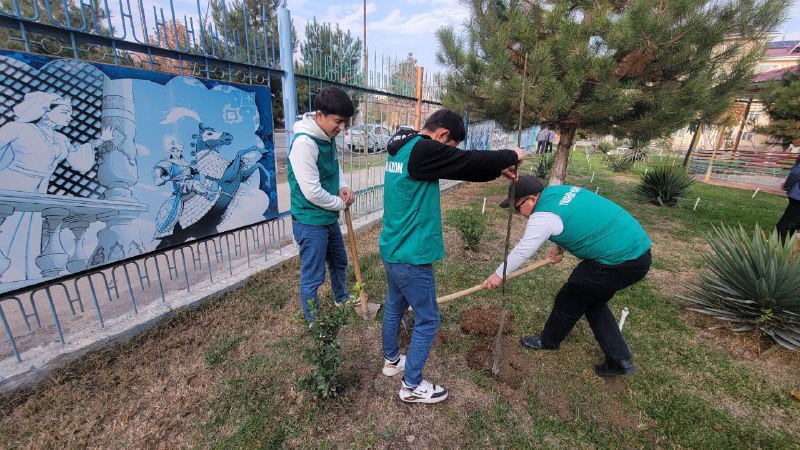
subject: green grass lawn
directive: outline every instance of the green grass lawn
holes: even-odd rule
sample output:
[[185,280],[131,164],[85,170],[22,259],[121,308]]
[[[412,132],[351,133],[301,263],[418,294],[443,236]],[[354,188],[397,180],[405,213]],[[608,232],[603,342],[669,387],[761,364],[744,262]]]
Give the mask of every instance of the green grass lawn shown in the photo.
[[[509,283],[508,306],[515,318],[502,351],[515,369],[516,382],[495,379],[469,361],[476,349],[491,347],[494,337],[464,335],[460,326],[469,309],[501,305],[500,291],[484,292],[442,305],[442,325],[425,370],[425,377],[450,389],[450,399],[438,405],[404,405],[397,397],[400,380],[381,375],[380,322],[355,321],[341,332],[344,393],[336,400],[318,401],[296,388],[294,381],[310,369],[298,357],[309,341],[303,325],[296,319],[299,269],[296,261],[262,274],[238,290],[169,321],[122,346],[97,352],[57,373],[33,391],[4,399],[0,406],[0,443],[13,448],[290,448],[800,448],[800,403],[789,392],[800,389],[800,356],[779,348],[760,355],[755,334],[735,335],[706,318],[687,311],[678,296],[703,267],[704,235],[719,223],[772,228],[785,207],[785,197],[751,191],[696,184],[690,197],[669,209],[638,203],[632,189],[644,166],[637,165],[633,174],[616,174],[604,168],[598,156],[590,162],[578,152],[571,160],[568,183],[594,190],[624,206],[641,221],[653,240],[654,267],[644,281],[619,293],[611,303],[612,310],[630,309],[625,331],[639,374],[621,379],[603,380],[594,375],[592,366],[603,358],[586,322],[581,321],[559,351],[531,352],[518,348],[518,336],[539,332],[555,295],[578,260],[569,256],[558,266],[548,266]],[[488,184],[466,184],[444,195],[443,208],[480,208],[485,197],[487,229],[477,252],[464,250],[455,228],[445,224],[446,259],[434,265],[440,296],[480,283],[503,259],[506,213],[495,206],[506,195],[507,183],[499,180]],[[371,301],[382,302],[386,281],[376,247],[380,226],[358,237],[365,288]],[[515,215],[513,239],[521,237],[525,219]],[[322,292],[329,303],[329,289]]]

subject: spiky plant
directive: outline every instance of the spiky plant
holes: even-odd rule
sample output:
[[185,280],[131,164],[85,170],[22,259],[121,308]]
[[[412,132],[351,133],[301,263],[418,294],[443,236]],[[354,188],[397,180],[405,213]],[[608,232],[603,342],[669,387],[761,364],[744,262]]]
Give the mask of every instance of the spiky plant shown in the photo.
[[623,158],[628,159],[632,163],[636,162],[645,161],[649,155],[649,151],[645,144],[639,146],[635,146],[626,150],[623,154]]
[[794,251],[797,235],[783,243],[775,230],[768,235],[757,226],[751,237],[742,226],[728,227],[715,228],[706,239],[714,251],[703,256],[708,267],[694,284],[688,286],[690,294],[681,297],[697,305],[689,309],[729,322],[732,330],[737,332],[756,330],[769,336],[780,345],[794,351],[800,350],[800,257]]
[[614,156],[610,158],[609,167],[615,172],[625,172],[630,170],[633,165],[634,161],[627,158],[623,155],[624,156]]
[[639,184],[635,188],[636,193],[644,200],[650,203],[662,206],[675,206],[679,199],[687,195],[694,181],[682,169],[668,166],[659,166],[641,176]]

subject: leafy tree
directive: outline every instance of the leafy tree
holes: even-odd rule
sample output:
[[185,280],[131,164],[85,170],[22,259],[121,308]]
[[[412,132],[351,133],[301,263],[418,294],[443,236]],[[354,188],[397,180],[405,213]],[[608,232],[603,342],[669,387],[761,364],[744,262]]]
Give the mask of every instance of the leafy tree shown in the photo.
[[388,83],[388,90],[393,93],[408,96],[414,96],[415,94],[417,60],[411,52],[407,56],[404,60],[390,64],[390,71]]
[[[539,123],[558,129],[561,133],[551,184],[564,183],[569,152],[578,129],[641,141],[648,141],[668,134],[697,118],[709,122],[728,108],[734,95],[749,82],[754,64],[763,53],[763,43],[784,18],[791,0],[529,0],[470,0],[471,17],[466,36],[459,36],[451,26],[438,30],[440,46],[436,59],[453,70],[445,77],[443,102],[450,108],[470,110],[473,116],[494,119],[507,129],[517,128],[523,76],[527,77],[523,126]],[[523,75],[523,65],[527,54],[527,70]]]
[[[110,11],[108,15],[105,8],[101,6],[101,2],[94,2],[91,7],[76,0],[67,0],[66,3],[50,1],[49,5],[54,23],[63,27],[80,28],[85,25],[86,31],[108,36],[115,30],[109,23]],[[74,56],[71,43],[69,39],[49,37],[45,40],[43,36],[28,34],[31,52],[63,57],[70,57]],[[46,10],[47,2],[43,0],[35,0],[30,2],[18,1],[19,13],[22,18],[33,18],[38,7],[38,22],[47,25],[54,25]],[[25,51],[25,46],[19,31],[10,28],[0,27],[0,42],[6,49],[21,51]],[[114,62],[113,57],[107,55],[97,47],[86,44],[78,44],[78,49],[81,53],[83,59],[88,59],[99,62]],[[15,11],[14,0],[0,0],[0,10],[11,12]],[[126,53],[119,51],[117,55],[124,59],[128,57]]]
[[[203,18],[203,24],[206,31],[205,36],[206,47],[210,53],[211,47],[212,23],[219,38],[219,42],[214,43],[217,49],[217,54],[223,57],[231,58],[247,49],[246,36],[251,56],[251,61],[263,64],[265,56],[265,36],[268,44],[266,51],[271,62],[273,45],[276,62],[280,57],[280,51],[278,37],[278,25],[277,12],[279,8],[286,6],[286,0],[210,0],[208,4],[210,14]],[[291,26],[292,48],[296,48],[297,37],[295,27]],[[245,14],[247,26],[247,33],[245,33]]]
[[774,136],[785,146],[794,140],[800,138],[800,72],[786,72],[780,80],[766,82],[759,96],[765,106],[766,111],[770,119],[770,123],[766,126],[756,127],[756,132],[767,134]]
[[[178,49],[185,50],[190,43],[187,37],[187,31],[185,26],[181,23],[177,23],[177,27],[173,27],[170,22],[161,34],[153,33],[150,34],[150,42],[154,43],[159,43],[160,38],[160,46],[172,49]],[[156,65],[153,70],[179,75],[192,75],[192,68],[186,64],[181,68],[177,60],[170,58],[158,56],[152,56],[153,60]],[[147,60],[147,55],[137,55],[145,67],[150,68],[149,63],[145,63]]]
[[345,84],[361,84],[363,44],[362,40],[353,36],[350,31],[344,32],[338,24],[320,23],[314,18],[311,22],[307,23],[305,29],[305,41],[299,46],[303,59],[303,73],[319,78]]

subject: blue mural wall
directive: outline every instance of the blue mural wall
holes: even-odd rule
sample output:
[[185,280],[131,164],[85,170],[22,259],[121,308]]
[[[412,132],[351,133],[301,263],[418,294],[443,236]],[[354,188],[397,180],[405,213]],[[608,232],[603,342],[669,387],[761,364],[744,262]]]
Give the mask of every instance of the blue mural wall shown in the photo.
[[267,87],[240,85],[66,59],[0,51],[0,270],[0,293],[52,278],[79,272],[276,217],[278,213],[270,91]]

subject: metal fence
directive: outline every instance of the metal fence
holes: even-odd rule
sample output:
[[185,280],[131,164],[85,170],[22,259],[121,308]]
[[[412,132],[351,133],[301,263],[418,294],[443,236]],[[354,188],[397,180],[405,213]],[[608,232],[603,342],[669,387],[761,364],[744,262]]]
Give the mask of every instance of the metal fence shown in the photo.
[[[272,111],[282,109],[284,130],[276,130],[275,140],[280,203],[283,213],[276,219],[192,242],[179,248],[156,252],[103,269],[67,276],[23,290],[12,291],[0,297],[0,317],[8,346],[0,346],[0,360],[23,362],[27,351],[64,348],[79,336],[87,336],[137,320],[148,310],[170,310],[181,297],[215,289],[242,274],[294,255],[288,211],[288,187],[285,182],[286,148],[291,139],[291,126],[299,110],[309,110],[314,92],[330,84],[347,89],[359,109],[347,132],[336,139],[342,164],[357,199],[351,210],[357,218],[380,212],[382,208],[383,168],[387,159],[383,127],[389,133],[423,120],[440,106],[435,75],[427,74],[419,79],[413,60],[397,60],[373,52],[366,66],[359,58],[346,65],[333,65],[333,54],[306,52],[301,62],[292,57],[290,16],[287,10],[271,11],[263,5],[251,12],[243,2],[196,3],[192,14],[181,15],[173,2],[145,5],[144,0],[122,0],[112,8],[107,0],[85,0],[1,0],[0,5],[0,48],[222,81],[269,87],[276,93]],[[353,137],[358,128],[372,130]]]

